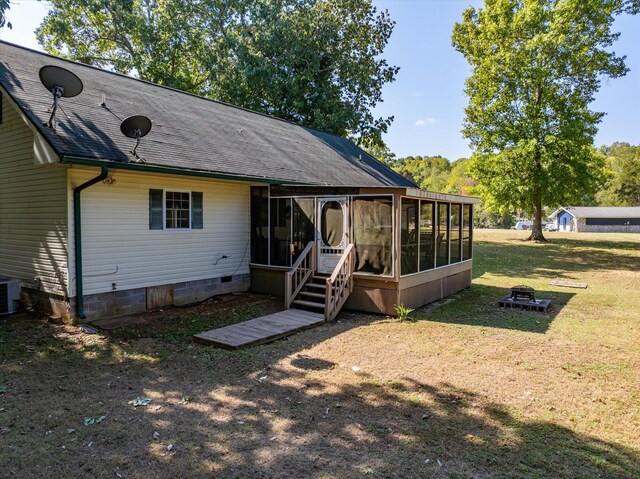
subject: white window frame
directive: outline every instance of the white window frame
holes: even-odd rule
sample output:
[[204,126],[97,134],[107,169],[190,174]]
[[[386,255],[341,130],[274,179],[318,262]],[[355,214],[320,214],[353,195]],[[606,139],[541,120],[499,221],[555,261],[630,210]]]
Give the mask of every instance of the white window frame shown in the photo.
[[[192,191],[188,190],[174,189],[170,188],[168,189],[163,189],[163,230],[168,231],[187,231],[192,229]],[[187,228],[181,227],[167,227],[167,209],[166,200],[167,192],[174,193],[188,193],[189,197],[189,219],[188,221],[189,225]]]

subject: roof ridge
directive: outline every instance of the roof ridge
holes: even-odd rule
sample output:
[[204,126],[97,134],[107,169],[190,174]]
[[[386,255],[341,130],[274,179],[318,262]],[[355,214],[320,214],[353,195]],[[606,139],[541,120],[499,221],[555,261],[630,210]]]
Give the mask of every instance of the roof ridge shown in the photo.
[[[184,146],[185,138],[175,139],[161,130],[157,139],[145,141],[159,166],[169,164],[177,167],[196,166],[204,170],[237,172],[238,168],[278,180],[303,181],[316,184],[350,184],[363,186],[416,187],[414,183],[404,177],[348,138],[264,113],[226,103],[96,66],[57,56],[31,48],[0,40],[0,49],[7,62],[0,69],[15,73],[16,79],[36,81],[33,76],[37,68],[49,63],[72,69],[82,78],[96,88],[114,89],[122,93],[121,101],[126,102],[138,96],[137,91],[145,98],[150,112],[154,112],[159,120],[166,119],[171,110],[158,105],[164,97],[166,106],[178,108],[185,119],[190,119],[194,110],[210,111],[206,125],[216,129],[216,154],[212,157],[210,152],[198,147],[189,155],[177,154],[177,149]],[[58,137],[42,128],[35,112],[26,113],[28,118],[59,156],[84,156],[86,148],[93,148],[92,155],[107,160],[120,160],[126,154],[121,136],[111,137],[117,130],[106,132],[103,120],[92,106],[82,105],[76,107],[85,120],[74,126],[89,135],[83,140],[78,140],[82,135]],[[225,117],[235,117],[234,124],[254,123],[256,139],[237,142],[232,130],[220,128]],[[30,89],[6,92],[16,103],[34,101],[35,95]],[[342,169],[322,172],[316,159]],[[168,160],[159,152],[160,147],[171,150],[175,158]],[[237,155],[259,160],[254,167]],[[204,139],[201,145],[213,147],[212,140]],[[301,177],[290,172],[292,168],[300,168]],[[20,69],[22,64],[32,69]],[[270,120],[277,120],[284,123],[276,123]],[[7,80],[10,88],[13,82]]]

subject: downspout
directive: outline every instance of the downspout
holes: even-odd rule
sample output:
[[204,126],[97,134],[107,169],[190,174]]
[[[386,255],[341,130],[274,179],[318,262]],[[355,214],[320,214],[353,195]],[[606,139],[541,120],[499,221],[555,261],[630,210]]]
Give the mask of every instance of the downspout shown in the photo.
[[77,316],[81,319],[85,319],[83,295],[82,256],[82,240],[81,217],[81,192],[85,189],[107,178],[108,174],[108,167],[102,165],[100,175],[74,188],[74,229],[75,261],[76,291],[76,308]]

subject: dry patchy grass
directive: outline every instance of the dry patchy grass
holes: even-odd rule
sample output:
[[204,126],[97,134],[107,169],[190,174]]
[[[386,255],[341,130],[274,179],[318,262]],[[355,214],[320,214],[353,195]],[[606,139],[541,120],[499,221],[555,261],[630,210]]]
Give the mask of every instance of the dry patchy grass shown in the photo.
[[[173,310],[148,326],[110,334],[86,335],[74,327],[56,326],[37,319],[4,319],[0,324],[0,385],[9,389],[0,395],[0,475],[6,477],[124,477],[343,478],[347,477],[504,478],[631,478],[640,477],[640,314],[637,302],[640,285],[640,237],[631,235],[550,234],[550,245],[524,244],[522,232],[476,231],[474,285],[451,300],[413,312],[414,323],[344,312],[337,323],[322,326],[287,339],[245,351],[228,352],[190,343],[190,332],[270,312],[279,304],[262,296],[241,297],[236,305],[210,304],[207,310]],[[509,286],[524,283],[533,286],[555,302],[549,314],[499,310],[494,304]],[[571,290],[548,286],[553,278],[588,282],[587,290]],[[149,405],[135,408],[126,402],[139,396],[153,399]],[[102,422],[84,426],[84,418],[106,416]]]

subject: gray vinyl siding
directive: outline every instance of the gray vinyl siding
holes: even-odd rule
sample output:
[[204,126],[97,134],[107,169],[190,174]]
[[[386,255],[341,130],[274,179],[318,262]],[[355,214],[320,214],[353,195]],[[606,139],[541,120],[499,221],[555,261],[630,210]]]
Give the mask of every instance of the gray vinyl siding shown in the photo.
[[40,166],[35,164],[34,151],[34,134],[4,93],[2,97],[2,122],[0,126],[0,275],[19,279],[26,286],[33,287],[37,285],[35,278],[40,278],[42,289],[50,293],[65,295],[67,291],[67,220],[66,169],[57,165]]

